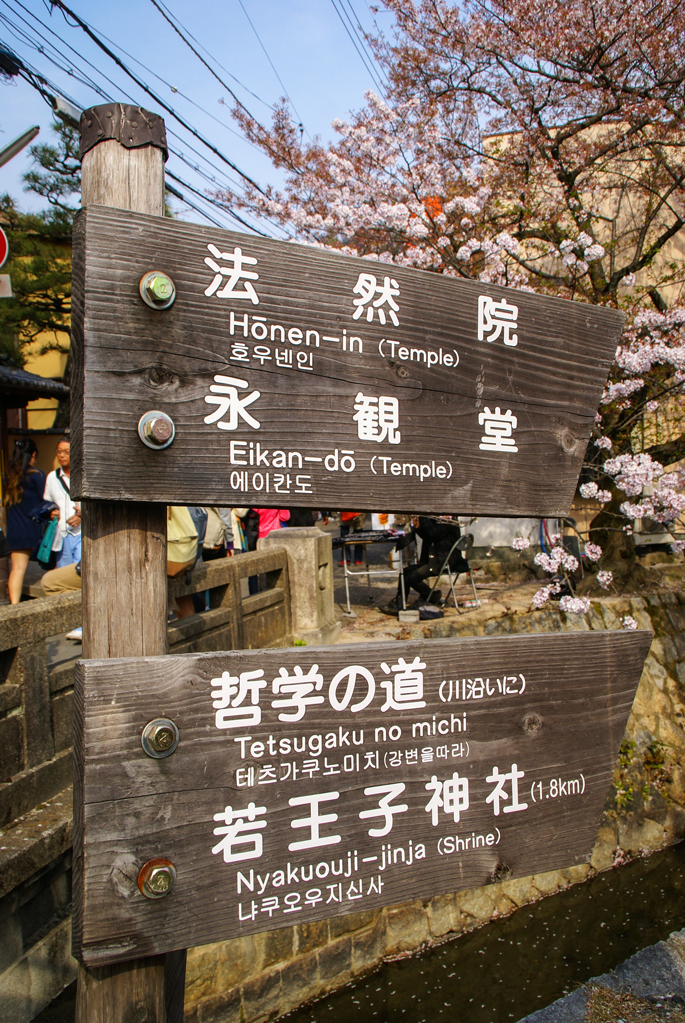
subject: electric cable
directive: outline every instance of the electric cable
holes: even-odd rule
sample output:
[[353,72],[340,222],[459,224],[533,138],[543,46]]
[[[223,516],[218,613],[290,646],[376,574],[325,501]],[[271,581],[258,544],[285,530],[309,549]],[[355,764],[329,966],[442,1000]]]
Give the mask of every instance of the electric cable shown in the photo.
[[374,83],[381,93],[385,95],[385,89],[376,75],[369,65],[348,26],[343,14],[336,4],[336,0],[330,0],[351,42],[363,63],[365,68],[370,75]]
[[[101,96],[102,92],[94,80],[89,77],[86,73],[79,69],[78,74],[75,69],[64,65],[49,52],[46,47],[37,43],[25,32],[12,23],[1,11],[0,20],[19,41],[35,50],[43,56],[58,69],[81,84],[96,91]],[[56,51],[54,46],[46,40],[46,44]],[[62,56],[57,50],[58,56]]]
[[[74,71],[68,68],[66,69],[47,52],[44,48],[37,45],[33,39],[6,19],[1,13],[0,19],[4,19],[9,26],[20,32],[24,40],[42,54],[64,72],[69,74],[77,80],[88,87],[93,89],[97,94],[107,102],[116,102],[101,86],[89,77],[80,77],[83,73],[78,74]],[[44,28],[80,59],[94,69],[106,81],[114,88],[123,93],[133,104],[138,105],[137,99],[124,90],[116,83],[84,56],[80,54],[67,42],[58,34],[53,31],[49,26],[45,26],[35,15],[21,4],[20,0],[17,0],[18,4],[29,14]],[[185,182],[182,182],[185,186],[193,191],[205,202],[214,206],[226,215],[230,215],[247,229],[264,237],[270,237],[270,235],[262,231],[258,227],[233,212],[227,204],[213,198],[202,193]],[[212,175],[203,170],[199,165],[192,163],[186,159],[182,152],[176,150],[172,145],[168,145],[170,153],[180,159],[191,169],[202,177],[210,184],[221,189],[223,183]],[[226,175],[217,167],[203,154],[198,151],[189,143],[182,139],[173,130],[168,128],[167,132],[175,138],[183,145],[188,146],[195,155],[220,175],[230,178],[230,175]],[[66,95],[63,89],[58,88],[45,78],[34,68],[28,66],[24,66],[24,70],[33,75],[44,84],[60,95]],[[58,56],[63,56],[55,46],[24,19],[21,15],[17,13],[17,17],[33,32],[40,38],[44,40],[47,45],[57,52]],[[273,221],[267,217],[260,218],[266,221],[274,228],[285,236],[289,240],[292,236],[284,226]],[[54,108],[54,103],[51,102],[53,97],[44,90],[37,87],[36,81],[29,81],[29,84],[37,88]],[[188,200],[183,199],[184,203],[185,202],[198,212],[205,216],[205,212]],[[75,107],[80,108],[82,105],[69,97],[67,97]],[[145,69],[163,82],[165,81],[153,71],[145,67]],[[242,187],[241,182],[234,181],[230,183],[238,188]],[[9,6],[5,0],[0,0],[5,6]],[[132,60],[137,60],[133,56]],[[26,78],[26,74],[21,76]],[[166,172],[171,176],[171,172]],[[217,222],[212,220],[213,224]]]
[[[169,151],[183,162],[190,169],[201,176],[210,184],[219,188],[224,187],[220,181],[186,158],[183,153],[169,146]],[[167,129],[167,134],[172,136],[189,149],[215,171],[227,179],[230,183],[240,187],[240,183],[231,181],[230,176],[218,168],[205,156],[171,130]],[[265,215],[260,215],[260,219],[270,224],[275,228],[283,232],[288,239],[293,238],[285,227],[275,222]],[[214,202],[222,209],[226,208],[220,201]],[[213,201],[209,196],[204,197],[209,201]],[[251,230],[257,230],[253,226]]]
[[[59,95],[65,96],[76,108],[81,109],[80,104],[70,97],[66,96],[63,89],[57,87],[24,61],[13,55],[19,66],[21,77],[25,80],[40,92],[50,105],[54,107],[54,96],[36,83],[40,82]],[[264,237],[270,237],[270,236],[238,215],[226,204],[219,201],[200,192],[185,182],[181,182],[188,188],[202,198],[206,202],[214,206],[225,214],[231,216],[249,230]],[[177,151],[170,144],[169,151],[206,180],[218,187],[221,187],[221,183],[208,175],[197,165],[191,164],[183,155]],[[212,218],[207,215],[204,211],[188,200],[184,198],[183,201],[208,219],[217,226],[221,227],[222,225]],[[114,102],[110,96],[94,82],[91,87],[107,102]],[[220,173],[219,168],[214,167],[211,162],[207,161],[204,155],[193,149],[193,152],[201,159],[205,160],[215,170]],[[187,144],[177,135],[172,130],[167,132],[179,140],[182,144]],[[137,101],[123,90],[125,96],[133,102],[137,106]],[[172,172],[167,169],[166,176],[175,177]],[[238,187],[240,186],[239,182],[230,182]],[[277,229],[281,227],[269,220]],[[49,54],[45,53],[43,55],[50,59]],[[111,83],[117,88],[116,83]],[[0,20],[3,16],[0,13]]]
[[182,201],[187,206],[191,208],[208,221],[221,229],[225,229],[225,225],[218,221],[208,213],[201,209],[190,200],[186,198],[180,193],[166,185],[165,188]]
[[[119,50],[166,86],[231,133],[259,151],[259,147],[226,123],[217,117],[145,65],[137,58],[125,50],[102,33],[104,39]],[[90,61],[72,47],[58,34],[48,26],[44,25],[41,21],[18,0],[14,0],[16,3],[73,53],[96,71],[115,88],[119,87]],[[14,12],[36,35],[61,56],[59,50],[36,29],[32,26],[18,13]],[[61,67],[43,48],[25,36],[26,40],[55,64],[68,74],[73,74],[70,69]],[[103,95],[93,79],[88,78],[89,84],[99,95]],[[11,24],[5,15],[0,14],[0,19],[5,20],[7,24]],[[7,0],[0,0],[6,7],[10,6]],[[81,79],[82,85],[86,83]]]
[[157,2],[157,0],[150,0],[153,5],[165,19],[182,40],[209,71],[218,82],[226,89],[236,102],[252,120],[256,120],[249,110],[242,102],[235,93],[216,73],[209,64],[191,44],[171,18],[161,6]]
[[124,63],[97,35],[86,22],[80,18],[61,0],[51,0],[53,5],[72,17],[95,44],[108,56],[145,92],[149,95],[180,124],[253,187],[262,194],[265,194],[263,189],[215,146],[182,118],[152,90],[133,73]]
[[[274,109],[273,105],[264,100],[257,94],[243,83],[231,72],[212,54],[207,49],[176,16],[177,23],[183,30],[207,55],[220,68],[242,88],[257,100],[269,109],[273,111]],[[171,12],[167,5],[160,0],[160,4],[164,9],[171,19],[175,17]]]
[[286,97],[290,103],[292,108],[299,120],[299,125],[307,134],[311,138],[308,131],[304,126],[303,121],[296,108],[266,49],[257,30],[252,21],[242,1],[243,0],[237,0],[260,45],[275,75],[284,91]]
[[[174,173],[167,170],[166,175],[200,197],[206,202],[209,202],[233,218],[248,229],[264,237],[269,237],[268,235],[254,227],[229,208],[222,204],[217,200],[212,200],[188,183],[184,181]],[[183,198],[183,201],[189,201]]]
[[386,86],[391,84],[382,65],[376,59],[374,52],[370,48],[366,40],[366,34],[363,27],[358,13],[352,5],[352,0],[338,0],[340,5],[345,11],[345,5],[347,4],[353,17],[348,16],[352,30],[357,38],[362,49],[368,58],[375,73],[382,83],[383,78]]

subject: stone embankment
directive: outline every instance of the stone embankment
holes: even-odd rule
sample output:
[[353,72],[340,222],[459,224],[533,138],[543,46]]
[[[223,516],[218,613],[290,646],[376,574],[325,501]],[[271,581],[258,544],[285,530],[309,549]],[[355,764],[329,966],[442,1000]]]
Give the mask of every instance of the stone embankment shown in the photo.
[[344,627],[339,642],[442,638],[453,636],[620,629],[626,615],[655,634],[621,748],[613,780],[589,862],[540,875],[501,882],[432,899],[219,943],[189,951],[185,1018],[192,1023],[261,1023],[326,993],[371,970],[385,958],[400,955],[463,933],[632,857],[646,854],[685,838],[685,589],[667,588],[641,596],[604,597],[592,601],[592,610],[585,618],[562,613],[555,606],[531,612],[530,601],[537,583],[512,587],[502,584],[481,591],[490,595],[481,608],[461,615],[449,610],[442,620],[407,625],[369,608]]

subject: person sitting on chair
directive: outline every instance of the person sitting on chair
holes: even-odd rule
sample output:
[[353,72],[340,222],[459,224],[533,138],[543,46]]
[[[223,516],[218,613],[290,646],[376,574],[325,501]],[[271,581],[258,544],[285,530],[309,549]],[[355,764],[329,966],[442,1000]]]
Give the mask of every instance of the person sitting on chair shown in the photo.
[[[454,543],[462,536],[457,522],[441,521],[425,516],[421,516],[412,520],[413,528],[397,543],[396,549],[401,550],[410,545],[418,535],[423,541],[419,562],[405,567],[403,571],[405,600],[407,599],[412,588],[418,592],[419,598],[414,606],[418,606],[430,599],[430,604],[439,604],[443,593],[437,589],[432,592],[426,580],[428,576],[436,576],[446,567],[445,563],[449,555],[449,568],[455,575],[468,570],[467,563],[459,550],[452,550]],[[397,615],[402,608],[402,583],[400,579],[396,596],[386,605],[378,607],[384,614]]]

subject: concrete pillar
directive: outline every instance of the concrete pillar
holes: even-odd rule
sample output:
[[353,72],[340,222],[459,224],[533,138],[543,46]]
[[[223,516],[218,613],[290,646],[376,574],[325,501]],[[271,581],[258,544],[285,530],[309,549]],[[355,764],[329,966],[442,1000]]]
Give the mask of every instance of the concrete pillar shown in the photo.
[[327,645],[335,642],[341,632],[341,622],[336,619],[334,599],[332,537],[315,527],[294,527],[275,530],[266,537],[258,541],[258,551],[276,546],[285,548],[287,552],[294,636],[311,645]]

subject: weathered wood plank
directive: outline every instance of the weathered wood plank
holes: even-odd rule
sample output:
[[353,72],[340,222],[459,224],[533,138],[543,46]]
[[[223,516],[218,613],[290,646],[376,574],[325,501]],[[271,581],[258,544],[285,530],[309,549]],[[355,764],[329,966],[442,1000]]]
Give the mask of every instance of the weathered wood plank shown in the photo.
[[[84,961],[93,965],[400,902],[581,863],[589,857],[651,634],[646,632],[599,632],[483,638],[228,653],[81,663],[76,700],[86,708],[83,721],[85,854],[82,948]],[[177,883],[169,896],[150,902],[135,884],[141,865],[153,857],[167,857],[177,868]],[[156,717],[172,717],[182,736],[176,753],[163,760],[148,759],[141,747],[142,728]],[[242,823],[232,846],[222,838],[216,816],[230,806]],[[253,704],[247,675],[243,701],[236,696],[241,672],[264,673]],[[222,673],[237,683],[217,710]],[[344,668],[364,667],[351,689]],[[298,684],[296,666],[313,675]],[[285,688],[277,692],[282,673],[290,675]],[[398,811],[383,813],[383,797]]]
[[[77,1020],[99,1021],[109,1020],[154,1023],[170,1020],[165,1002],[165,956],[157,956],[148,960],[118,963],[81,973],[77,992],[76,1013]],[[174,992],[176,999],[174,1012],[178,1003],[179,992],[175,983]],[[181,990],[181,1007],[183,994]]]
[[[334,253],[93,205],[81,214],[76,234],[79,308],[74,336],[83,397],[82,415],[74,430],[84,438],[74,454],[73,485],[84,497],[236,505],[303,505],[491,514],[548,515],[568,512],[601,393],[619,340],[623,315],[615,311],[397,267],[386,267]],[[378,321],[379,310],[354,320],[360,274],[374,274],[382,286],[386,270],[397,284],[398,324]],[[223,297],[211,289],[210,246],[234,259],[237,247],[257,263],[245,265],[258,275],[251,301],[242,279]],[[170,414],[178,433],[166,450],[149,450],[137,436],[137,420],[150,409]],[[150,309],[139,296],[138,281],[149,270],[165,271],[175,282],[178,298],[168,310]],[[364,431],[355,411],[360,395],[383,401],[390,418],[397,412],[397,432]],[[478,341],[479,298],[516,305],[515,328],[491,329]],[[215,375],[238,379],[231,407],[217,423],[204,421],[217,411]],[[516,419],[509,438],[487,437],[487,418],[497,410]]]

